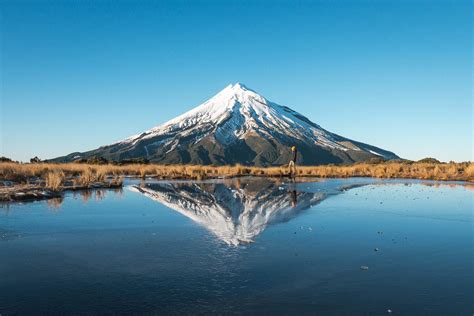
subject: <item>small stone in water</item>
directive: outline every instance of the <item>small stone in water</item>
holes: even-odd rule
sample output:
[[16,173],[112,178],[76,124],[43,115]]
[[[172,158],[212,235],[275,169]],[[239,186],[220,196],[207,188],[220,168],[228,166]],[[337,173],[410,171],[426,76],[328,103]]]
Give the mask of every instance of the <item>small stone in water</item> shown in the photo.
[[376,247],[374,250],[375,251],[379,251],[379,248]]

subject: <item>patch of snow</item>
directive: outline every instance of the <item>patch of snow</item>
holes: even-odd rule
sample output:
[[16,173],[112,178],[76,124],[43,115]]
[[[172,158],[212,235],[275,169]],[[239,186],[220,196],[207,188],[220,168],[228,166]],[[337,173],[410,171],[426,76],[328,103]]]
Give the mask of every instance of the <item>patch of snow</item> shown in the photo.
[[369,150],[370,153],[383,157],[383,155],[371,150]]

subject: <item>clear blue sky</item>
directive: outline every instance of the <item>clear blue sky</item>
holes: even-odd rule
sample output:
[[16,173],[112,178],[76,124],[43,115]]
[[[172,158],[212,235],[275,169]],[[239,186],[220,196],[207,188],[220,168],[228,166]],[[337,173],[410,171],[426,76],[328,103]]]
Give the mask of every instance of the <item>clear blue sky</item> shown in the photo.
[[1,5],[1,133],[0,154],[19,160],[27,160],[35,155],[46,158],[92,149],[143,131],[164,122],[201,103],[230,83],[241,82],[273,101],[293,108],[330,131],[393,151],[404,158],[415,159],[432,156],[445,161],[473,160],[472,61],[472,1],[136,1],[3,1]]

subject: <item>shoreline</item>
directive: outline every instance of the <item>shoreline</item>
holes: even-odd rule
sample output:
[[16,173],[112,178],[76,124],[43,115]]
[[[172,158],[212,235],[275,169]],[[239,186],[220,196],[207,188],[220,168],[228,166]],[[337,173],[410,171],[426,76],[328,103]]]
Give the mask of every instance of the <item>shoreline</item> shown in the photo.
[[[50,163],[21,164],[20,163],[0,163],[0,201],[4,202],[48,199],[62,196],[62,192],[95,189],[114,189],[123,187],[123,178],[170,180],[188,180],[229,179],[249,176],[286,179],[291,178],[287,166],[272,167],[232,166],[174,165],[142,164],[118,165],[106,164],[100,165],[73,163],[56,164]],[[474,163],[468,162],[458,163],[390,162],[376,164],[360,163],[349,165],[298,166],[294,177],[299,179],[310,178],[364,178],[430,180],[443,182],[450,181],[461,181],[467,183],[474,183]]]
[[[23,185],[17,185],[6,187],[0,187],[0,204],[30,202],[62,198],[64,197],[64,193],[71,192],[84,192],[96,190],[108,190],[123,189],[124,183],[95,183],[87,186],[66,186],[62,187],[58,190],[52,190],[41,186]],[[133,176],[131,175],[126,177],[127,179],[136,180],[182,181],[183,182],[195,181],[218,180],[229,180],[243,178],[247,177],[258,178],[278,179],[288,181],[293,181],[296,183],[315,182],[306,180],[312,179],[316,181],[322,179],[342,179],[342,180],[370,178],[380,180],[402,181],[407,180],[427,182],[449,185],[449,184],[466,185],[474,185],[472,181],[454,180],[442,180],[403,178],[376,178],[367,176],[365,177],[328,177],[324,178],[311,176],[285,177],[254,175],[240,175],[229,177],[220,177],[208,178],[200,180],[187,178],[159,178],[155,176],[148,176],[144,179],[138,175]]]

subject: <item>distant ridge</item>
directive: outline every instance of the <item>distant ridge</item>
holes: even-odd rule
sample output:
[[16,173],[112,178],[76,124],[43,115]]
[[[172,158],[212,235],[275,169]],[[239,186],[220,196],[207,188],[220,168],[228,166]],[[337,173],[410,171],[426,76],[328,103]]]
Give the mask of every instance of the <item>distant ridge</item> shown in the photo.
[[218,165],[237,164],[264,166],[288,164],[291,154],[288,147],[296,145],[299,153],[298,164],[311,165],[334,163],[346,163],[368,160],[372,158],[397,159],[397,155],[389,151],[340,136],[324,129],[304,116],[289,108],[269,101],[259,94],[239,82],[225,88],[212,98],[193,109],[163,124],[137,135],[132,136],[122,141],[83,153],[77,152],[51,160],[58,162],[67,162],[96,156],[115,161],[134,159],[145,159],[151,162],[162,163]]

